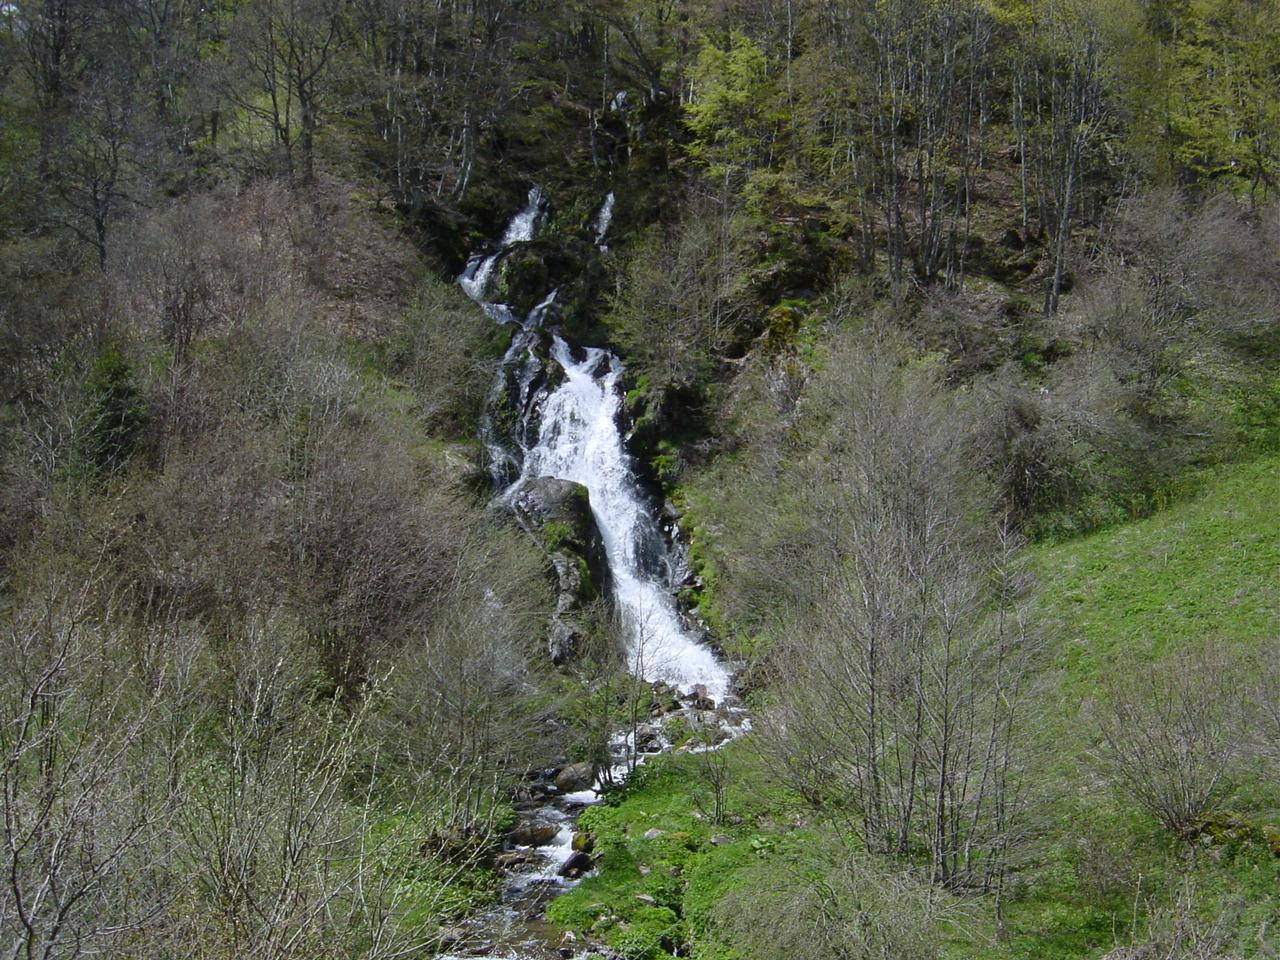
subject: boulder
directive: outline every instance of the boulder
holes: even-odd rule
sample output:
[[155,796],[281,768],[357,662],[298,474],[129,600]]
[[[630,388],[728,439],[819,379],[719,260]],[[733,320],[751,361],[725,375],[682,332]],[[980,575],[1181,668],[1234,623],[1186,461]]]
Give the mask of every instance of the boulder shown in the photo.
[[464,928],[457,926],[448,926],[440,928],[438,932],[436,938],[439,945],[446,948],[455,946],[466,938],[467,933]]
[[643,834],[643,839],[647,841],[653,841],[663,836],[663,831],[656,828],[652,828]]
[[673,698],[658,701],[650,710],[650,716],[654,718],[662,717],[672,713],[678,712],[682,707],[678,700]]
[[685,703],[697,710],[713,710],[715,707],[715,702],[709,695],[706,686],[702,684],[696,684],[692,690],[681,698]]
[[583,852],[574,852],[558,870],[559,876],[571,879],[579,878],[594,868],[594,861],[590,854]]
[[547,551],[556,591],[556,607],[548,633],[548,651],[553,664],[562,665],[573,660],[580,650],[587,632],[570,615],[601,595],[608,581],[608,566],[603,541],[591,510],[586,488],[571,481],[552,478],[526,478],[502,501],[524,529],[537,536]]
[[557,614],[553,619],[549,627],[547,642],[548,654],[553,664],[558,666],[570,662],[574,657],[585,635],[585,630],[578,624],[571,620],[564,619]]
[[576,833],[572,842],[572,849],[577,852],[591,853],[593,851],[595,842],[593,837],[590,833],[584,832]]
[[637,726],[635,733],[635,749],[642,753],[653,753],[660,752],[662,748],[662,740],[659,728],[648,724]]
[[443,449],[440,461],[446,472],[456,483],[474,488],[483,488],[489,485],[490,481],[487,474],[480,464],[477,450],[473,446],[457,443],[447,444]]
[[588,789],[594,784],[594,766],[589,762],[583,762],[569,765],[563,768],[555,776],[555,786],[561,791],[567,793]]
[[514,845],[538,847],[551,843],[554,839],[558,832],[558,827],[552,824],[533,822],[526,822],[519,825],[507,834],[506,841]]
[[565,524],[575,534],[582,534],[583,541],[589,540],[595,525],[591,512],[586,488],[571,481],[547,477],[525,478],[510,496],[508,502],[518,519],[536,532],[549,523]]
[[537,864],[543,860],[541,856],[532,850],[516,850],[499,854],[494,861],[495,865],[499,870],[510,871]]

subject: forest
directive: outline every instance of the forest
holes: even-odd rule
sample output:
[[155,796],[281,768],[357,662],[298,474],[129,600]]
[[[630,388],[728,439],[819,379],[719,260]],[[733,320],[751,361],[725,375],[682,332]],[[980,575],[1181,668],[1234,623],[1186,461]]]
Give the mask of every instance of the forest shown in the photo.
[[0,0],[0,953],[13,959],[546,960],[1237,960],[1280,957],[1280,7],[1272,0]]

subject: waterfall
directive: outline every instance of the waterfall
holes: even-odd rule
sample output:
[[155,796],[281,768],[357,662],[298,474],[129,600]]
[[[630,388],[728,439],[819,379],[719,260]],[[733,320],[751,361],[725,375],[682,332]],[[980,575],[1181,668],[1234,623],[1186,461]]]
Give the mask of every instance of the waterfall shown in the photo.
[[[487,256],[476,255],[470,259],[464,272],[457,280],[469,297],[487,307],[486,311],[493,317],[492,306],[505,309],[505,305],[491,304],[484,300],[494,270],[501,256],[514,244],[528,241],[532,239],[543,201],[543,195],[537,187],[533,187],[529,192],[526,206],[508,224],[497,250]],[[503,319],[510,319],[509,312]]]
[[[672,559],[652,504],[642,493],[620,431],[622,363],[609,350],[573,346],[553,333],[549,361],[563,370],[563,378],[547,376],[536,349],[546,335],[541,329],[553,307],[555,290],[522,321],[502,362],[492,400],[511,404],[519,420],[519,433],[505,444],[488,416],[483,432],[501,499],[509,499],[527,478],[552,477],[576,482],[587,488],[591,510],[604,543],[614,597],[627,632],[629,665],[634,674],[652,682],[664,681],[686,692],[701,684],[716,701],[729,693],[730,672],[682,621],[673,598]],[[458,282],[497,322],[516,322],[510,307],[484,300],[497,262],[512,245],[532,239],[543,202],[541,191],[533,188],[526,206],[511,220],[495,253],[472,258]],[[593,226],[601,248],[612,217],[613,193],[606,198]]]
[[611,191],[607,195],[593,225],[595,234],[596,245],[603,252],[607,252],[608,248],[605,242],[609,228],[612,222],[615,199],[615,194]]
[[618,383],[623,367],[611,353],[597,348],[586,348],[580,361],[562,337],[553,337],[552,357],[565,371],[565,380],[545,399],[537,443],[526,454],[523,477],[553,477],[577,482],[588,489],[591,508],[605,545],[615,595],[628,635],[631,672],[649,681],[665,681],[686,691],[699,683],[718,701],[728,692],[728,671],[682,624],[671,593],[669,556],[652,509],[639,490],[618,427],[621,399]]

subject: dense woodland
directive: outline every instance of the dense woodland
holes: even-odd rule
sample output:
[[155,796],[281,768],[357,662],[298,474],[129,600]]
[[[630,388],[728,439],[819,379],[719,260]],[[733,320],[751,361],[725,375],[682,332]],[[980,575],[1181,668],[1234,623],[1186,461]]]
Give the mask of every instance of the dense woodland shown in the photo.
[[[502,261],[502,299],[526,311],[561,277],[557,322],[579,342],[613,347],[626,364],[628,438],[647,487],[680,523],[693,571],[680,599],[709,627],[753,708],[754,732],[717,752],[686,752],[649,765],[588,816],[600,872],[550,907],[551,919],[620,958],[1244,958],[1280,953],[1280,350],[1280,7],[1260,0],[14,0],[0,6],[0,941],[8,957],[390,958],[435,956],[450,925],[493,898],[512,801],[528,771],[607,759],[607,740],[652,694],[627,676],[607,595],[591,600],[573,657],[548,655],[557,530],[531,531],[495,509],[479,429],[507,337],[452,281],[538,185],[549,199],[545,227]],[[606,252],[596,248],[591,223],[609,190],[618,202]]]

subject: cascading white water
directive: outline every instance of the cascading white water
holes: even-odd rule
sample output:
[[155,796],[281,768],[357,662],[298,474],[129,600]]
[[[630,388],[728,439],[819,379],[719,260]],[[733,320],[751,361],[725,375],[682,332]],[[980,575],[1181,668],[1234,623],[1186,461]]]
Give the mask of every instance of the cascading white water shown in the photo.
[[555,335],[550,355],[565,370],[565,381],[545,399],[538,441],[525,455],[524,477],[553,477],[577,482],[588,489],[591,508],[601,533],[612,578],[615,601],[622,612],[629,637],[631,671],[648,681],[664,681],[687,691],[699,683],[717,701],[728,692],[729,672],[682,624],[667,582],[666,548],[650,506],[641,495],[618,429],[621,399],[617,384],[623,369],[613,354],[598,348],[585,348],[583,360],[576,360],[567,342]]
[[[553,336],[551,360],[563,369],[565,377],[552,392],[536,399],[529,394],[537,372],[537,331],[555,298],[554,290],[523,322],[504,358],[494,396],[495,401],[508,392],[528,433],[530,411],[536,407],[540,413],[536,438],[519,438],[524,463],[487,428],[485,438],[496,479],[509,482],[518,466],[520,474],[501,495],[508,498],[526,478],[551,477],[578,482],[587,489],[591,508],[604,543],[614,595],[629,635],[629,660],[633,673],[649,681],[664,681],[686,692],[701,684],[716,701],[729,692],[730,673],[681,621],[672,594],[670,559],[651,504],[642,496],[619,430],[621,399],[618,384],[624,368],[613,354],[600,348],[586,348],[580,361],[563,338]],[[543,200],[540,190],[533,188],[525,208],[509,223],[497,252],[470,260],[459,285],[501,323],[513,319],[509,307],[484,300],[495,266],[511,245],[532,239]],[[592,227],[601,246],[610,224],[614,197],[609,193]]]
[[612,221],[616,195],[611,191],[607,195],[593,225],[597,247],[603,252],[608,252],[608,247],[605,241]]
[[[516,243],[528,241],[532,239],[544,197],[538,187],[533,187],[529,192],[526,206],[508,224],[497,250],[488,256],[472,257],[458,281],[463,290],[474,300],[486,306],[501,307],[506,305],[489,304],[484,298],[494,270],[503,253]],[[509,312],[503,319],[511,319]]]

